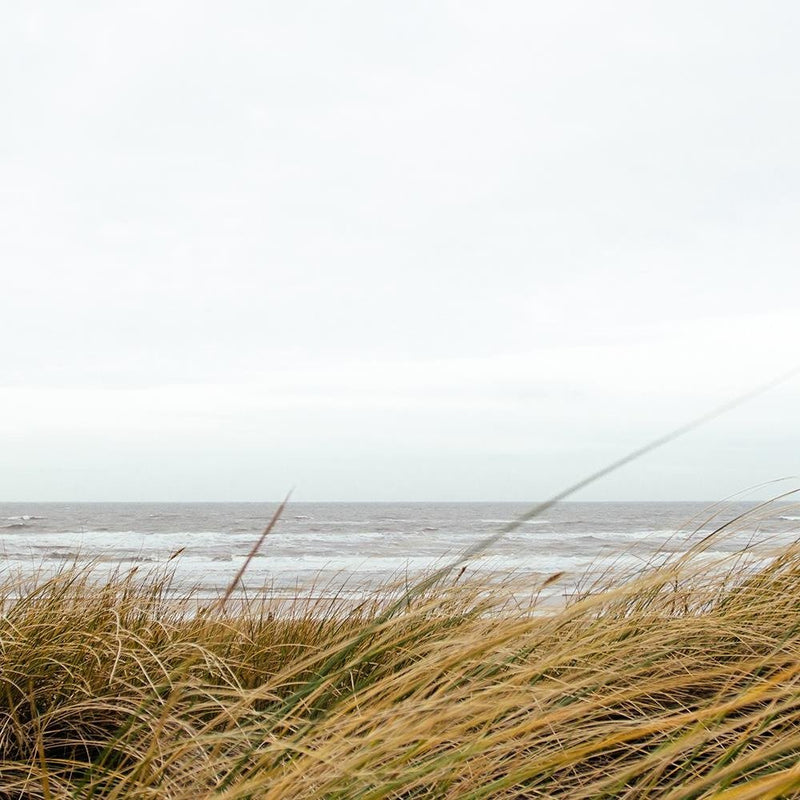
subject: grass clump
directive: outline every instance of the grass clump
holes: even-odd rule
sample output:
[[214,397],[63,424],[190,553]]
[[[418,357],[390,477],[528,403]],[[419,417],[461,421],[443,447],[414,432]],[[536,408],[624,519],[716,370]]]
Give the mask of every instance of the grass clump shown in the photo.
[[0,595],[0,800],[74,798],[226,798],[455,799],[508,798],[770,798],[800,796],[800,549],[793,544],[755,568],[738,559],[726,571],[688,555],[624,580],[610,579],[548,612],[519,600],[523,590],[536,599],[541,588],[506,582],[487,587],[464,578],[407,595],[388,590],[355,607],[340,600],[298,601],[274,614],[269,599],[218,604],[199,611],[191,595],[175,600],[166,577],[117,576],[99,586],[89,571],[73,570],[39,582],[5,580]]

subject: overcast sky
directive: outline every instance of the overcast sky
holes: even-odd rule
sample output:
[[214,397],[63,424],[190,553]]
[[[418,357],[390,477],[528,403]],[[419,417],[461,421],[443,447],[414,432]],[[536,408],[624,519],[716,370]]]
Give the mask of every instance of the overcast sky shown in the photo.
[[[533,500],[542,498],[634,448],[800,361],[800,47],[800,4],[788,1],[384,2],[9,2],[0,9],[0,321],[0,500],[274,500],[294,485],[296,500]],[[577,499],[716,499],[766,480],[800,473],[799,380],[794,380],[587,489]]]

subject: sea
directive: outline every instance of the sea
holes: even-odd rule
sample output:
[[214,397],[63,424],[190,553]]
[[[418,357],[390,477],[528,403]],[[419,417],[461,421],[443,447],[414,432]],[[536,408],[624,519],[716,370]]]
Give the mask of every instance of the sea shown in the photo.
[[[72,566],[89,567],[98,578],[135,569],[143,574],[167,570],[173,592],[191,589],[205,597],[220,596],[233,581],[277,507],[275,503],[208,503],[0,503],[0,580],[29,576],[46,578]],[[392,582],[411,582],[455,561],[531,509],[534,504],[488,502],[410,503],[296,503],[290,503],[248,566],[237,590],[251,595],[266,592],[287,597],[331,593],[362,593]],[[765,559],[800,537],[800,507],[779,502],[760,507],[752,503],[640,502],[564,502],[552,507],[475,553],[463,566],[472,577],[514,576],[534,588],[559,572],[575,585],[589,575],[631,572],[665,558],[673,558],[699,545],[702,559],[716,560],[743,551],[752,559]]]

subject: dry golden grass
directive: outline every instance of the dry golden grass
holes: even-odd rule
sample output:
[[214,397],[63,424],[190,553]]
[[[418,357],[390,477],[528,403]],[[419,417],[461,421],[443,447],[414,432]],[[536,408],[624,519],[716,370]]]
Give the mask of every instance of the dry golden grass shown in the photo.
[[341,602],[297,602],[287,614],[269,615],[264,601],[216,606],[196,614],[191,596],[178,602],[168,594],[168,579],[121,575],[99,587],[88,572],[72,571],[34,585],[6,580],[0,627],[0,798],[173,798],[177,799],[396,798],[723,798],[727,800],[800,796],[800,548],[789,547],[755,572],[734,561],[726,571],[699,566],[703,544],[692,555],[624,581],[610,579],[559,610],[544,614],[518,601],[523,588],[535,597],[538,588],[496,583],[491,591],[465,580],[352,608]]

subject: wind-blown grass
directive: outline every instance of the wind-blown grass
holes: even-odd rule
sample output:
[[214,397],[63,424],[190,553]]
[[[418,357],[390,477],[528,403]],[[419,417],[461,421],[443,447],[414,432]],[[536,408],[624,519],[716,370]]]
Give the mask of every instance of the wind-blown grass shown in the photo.
[[787,547],[756,569],[739,559],[712,570],[699,561],[706,542],[689,555],[623,580],[610,577],[559,609],[537,614],[538,587],[511,582],[480,585],[464,577],[408,594],[392,589],[355,608],[341,600],[302,601],[271,614],[269,599],[213,605],[199,612],[191,595],[175,600],[165,575],[144,580],[121,574],[99,586],[88,571],[72,570],[40,583],[6,579],[0,623],[0,798],[364,798],[643,798],[768,798],[800,795],[800,547]]

